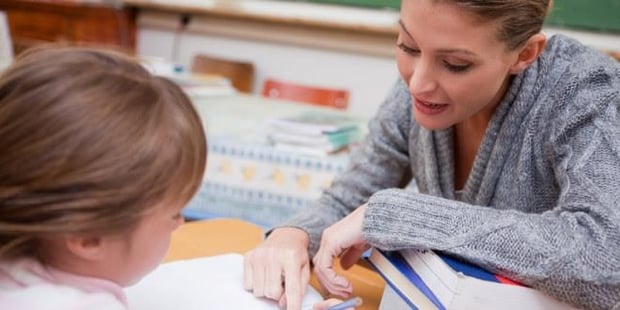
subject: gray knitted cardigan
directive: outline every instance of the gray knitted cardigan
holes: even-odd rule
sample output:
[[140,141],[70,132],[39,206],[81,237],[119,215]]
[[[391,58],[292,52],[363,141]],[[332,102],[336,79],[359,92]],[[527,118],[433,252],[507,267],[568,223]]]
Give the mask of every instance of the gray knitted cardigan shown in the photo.
[[[620,308],[620,66],[610,58],[571,39],[557,35],[551,38],[543,54],[531,67],[515,78],[489,124],[462,192],[455,192],[452,129],[433,131],[420,127],[412,116],[410,93],[402,80],[397,83],[369,126],[369,133],[363,145],[353,154],[347,171],[340,175],[312,208],[306,210],[281,226],[299,227],[311,235],[310,254],[316,253],[322,230],[343,217],[362,204],[368,202],[362,232],[371,245],[388,250],[411,248],[435,249],[455,255],[526,284],[579,307],[598,309]],[[402,187],[413,177],[420,193]]]

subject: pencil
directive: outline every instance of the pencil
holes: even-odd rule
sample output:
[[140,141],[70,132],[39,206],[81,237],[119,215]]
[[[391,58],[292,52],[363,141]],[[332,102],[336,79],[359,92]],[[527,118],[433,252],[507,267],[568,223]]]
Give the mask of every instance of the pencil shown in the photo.
[[361,306],[362,304],[362,299],[359,297],[354,297],[352,298],[330,307],[326,309],[329,310],[345,310],[349,308]]

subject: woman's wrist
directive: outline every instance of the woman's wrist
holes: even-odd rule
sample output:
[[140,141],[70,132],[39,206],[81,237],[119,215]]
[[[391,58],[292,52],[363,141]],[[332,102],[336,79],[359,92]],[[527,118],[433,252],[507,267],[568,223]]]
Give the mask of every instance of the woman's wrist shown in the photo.
[[309,234],[304,230],[300,228],[296,227],[280,227],[275,229],[269,234],[269,238],[284,238],[289,240],[291,239],[300,240],[303,245],[303,247],[307,249],[310,241]]

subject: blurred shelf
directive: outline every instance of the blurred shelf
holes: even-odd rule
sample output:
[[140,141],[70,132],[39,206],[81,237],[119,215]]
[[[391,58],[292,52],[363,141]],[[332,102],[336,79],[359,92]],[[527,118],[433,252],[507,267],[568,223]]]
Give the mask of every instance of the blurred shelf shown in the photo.
[[0,10],[6,12],[15,54],[19,54],[23,50],[42,43],[61,42],[102,46],[111,46],[132,53],[135,49],[135,12],[131,9],[116,5],[110,1],[103,1],[95,2],[91,1],[63,0],[50,1],[40,0],[1,0],[0,5]]

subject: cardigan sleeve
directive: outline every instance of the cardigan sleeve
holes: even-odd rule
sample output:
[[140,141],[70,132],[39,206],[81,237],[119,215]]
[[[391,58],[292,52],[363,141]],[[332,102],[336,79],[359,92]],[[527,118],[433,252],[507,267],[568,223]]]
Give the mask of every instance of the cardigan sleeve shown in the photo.
[[[570,78],[554,92],[555,99],[563,105],[557,109],[557,116],[548,120],[549,132],[542,161],[550,165],[555,183],[546,186],[559,187],[559,197],[542,213],[528,213],[512,209],[496,209],[491,206],[479,206],[399,189],[381,190],[370,198],[364,221],[364,236],[374,246],[388,250],[411,248],[435,249],[453,254],[543,291],[559,299],[581,307],[596,309],[609,309],[620,306],[620,77],[619,71],[601,69]],[[520,197],[513,197],[517,204]]]

